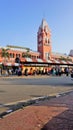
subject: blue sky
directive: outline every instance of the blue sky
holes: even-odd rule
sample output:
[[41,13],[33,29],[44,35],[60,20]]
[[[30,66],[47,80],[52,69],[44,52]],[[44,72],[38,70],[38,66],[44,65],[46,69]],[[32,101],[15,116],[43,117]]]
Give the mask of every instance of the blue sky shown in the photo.
[[73,0],[0,0],[0,46],[5,46],[9,44],[10,45],[15,45],[27,47],[31,48],[31,49],[36,51],[37,49],[37,35],[38,29],[40,25],[43,18],[45,18],[48,24],[51,31],[52,50],[53,51],[55,52],[66,53],[68,54],[71,49],[73,49]]

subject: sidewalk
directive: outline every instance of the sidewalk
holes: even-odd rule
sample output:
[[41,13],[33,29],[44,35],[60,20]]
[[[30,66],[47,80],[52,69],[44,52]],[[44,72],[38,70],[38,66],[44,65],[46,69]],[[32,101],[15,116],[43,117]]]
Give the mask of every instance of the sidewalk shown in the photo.
[[60,96],[61,95],[57,95],[55,98],[47,99],[43,101],[35,102],[37,103],[30,106],[24,107],[14,112],[12,112],[12,113],[5,116],[4,117],[3,119],[0,119],[0,130],[42,130],[40,129],[45,130],[73,130],[73,92],[65,94],[64,94]]

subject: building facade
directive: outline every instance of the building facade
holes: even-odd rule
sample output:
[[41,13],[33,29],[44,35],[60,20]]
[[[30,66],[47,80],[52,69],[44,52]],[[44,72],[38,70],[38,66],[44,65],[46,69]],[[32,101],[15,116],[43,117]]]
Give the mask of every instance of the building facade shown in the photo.
[[[48,63],[50,62],[51,64],[51,61],[58,60],[58,62],[61,60],[66,60],[73,61],[73,57],[68,56],[61,54],[57,53],[53,53],[52,50],[51,36],[51,32],[49,28],[48,24],[45,19],[43,19],[40,26],[39,27],[37,34],[37,51],[33,51],[29,48],[22,47],[16,46],[7,45],[6,47],[0,47],[0,62],[2,62],[4,64],[8,63],[8,62],[13,64],[17,61],[14,59],[19,58],[21,63],[30,62],[36,62],[34,63],[40,62],[44,62],[45,60],[46,64],[48,61]],[[9,56],[7,58],[3,57],[2,56],[2,48],[6,49],[4,50],[8,49],[8,52]]]

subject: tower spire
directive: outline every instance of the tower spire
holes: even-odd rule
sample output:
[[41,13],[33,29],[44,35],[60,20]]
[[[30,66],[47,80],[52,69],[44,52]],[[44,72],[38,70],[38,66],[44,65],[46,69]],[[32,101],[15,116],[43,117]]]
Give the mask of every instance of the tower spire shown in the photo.
[[38,44],[37,42],[38,46],[38,51],[39,51],[41,55],[40,58],[44,59],[48,59],[50,57],[51,51],[51,43],[50,36],[51,38],[50,32],[50,28],[49,30],[48,24],[45,19],[42,19],[42,21],[38,31],[38,35],[37,38]]

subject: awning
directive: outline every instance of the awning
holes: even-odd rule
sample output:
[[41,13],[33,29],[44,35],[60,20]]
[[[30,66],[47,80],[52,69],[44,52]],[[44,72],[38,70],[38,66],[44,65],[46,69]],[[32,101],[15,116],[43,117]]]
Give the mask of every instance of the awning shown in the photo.
[[60,64],[60,61],[56,60],[54,60],[53,63]]
[[33,58],[33,60],[32,58],[33,62],[38,62],[36,61],[38,60]]
[[25,62],[27,60],[24,58],[20,58],[21,63],[22,62]]
[[69,64],[65,61],[63,60],[59,61],[63,64]]
[[24,63],[25,62],[29,63],[27,62],[35,63],[42,63],[45,64],[43,63],[51,64],[64,65],[70,64],[71,66],[73,63],[73,62],[69,61],[62,60],[50,59],[47,60],[38,58],[34,58],[24,57],[26,58],[21,58],[20,61]]
[[42,59],[38,58],[37,57],[37,62],[44,62]]
[[2,63],[6,66],[19,66],[21,64],[17,63]]
[[18,63],[13,63],[12,66],[20,66],[20,64]]
[[32,58],[26,57],[25,58],[21,58],[20,61],[23,62],[33,62]]
[[73,62],[69,61],[66,62],[69,64],[73,64]]
[[52,60],[47,60],[48,63],[53,63]]
[[32,62],[34,61],[30,58],[26,58],[24,59],[28,62]]

